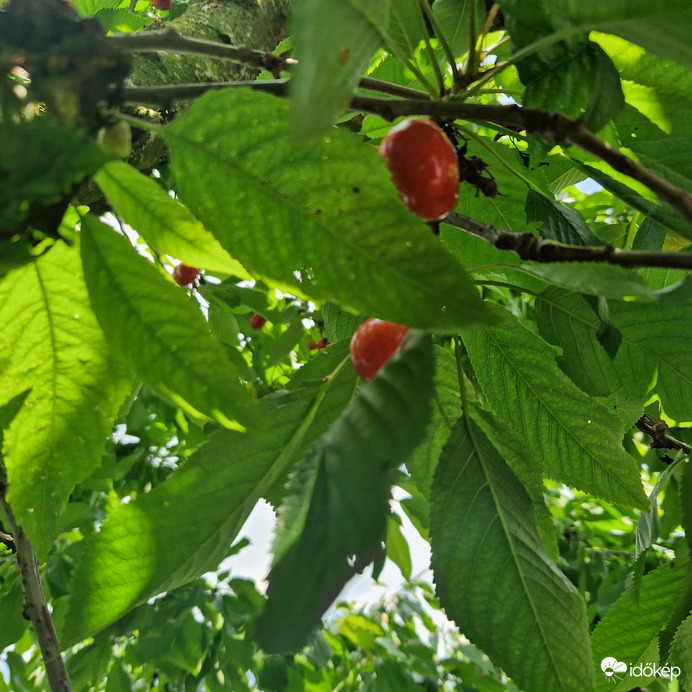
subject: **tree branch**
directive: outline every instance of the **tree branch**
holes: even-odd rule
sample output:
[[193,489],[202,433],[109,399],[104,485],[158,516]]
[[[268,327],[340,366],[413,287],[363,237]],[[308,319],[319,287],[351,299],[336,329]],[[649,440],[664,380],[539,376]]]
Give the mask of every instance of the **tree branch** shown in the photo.
[[639,430],[652,438],[651,447],[655,449],[671,449],[677,451],[681,451],[688,455],[692,452],[692,447],[674,438],[667,433],[668,427],[666,423],[661,421],[657,422],[652,417],[644,413],[635,425]]
[[685,269],[692,269],[692,253],[687,253],[636,251],[628,251],[610,246],[600,247],[582,247],[562,245],[552,241],[536,237],[529,233],[514,233],[491,226],[457,213],[453,212],[444,218],[441,222],[464,231],[482,239],[499,249],[511,251],[522,259],[540,262],[605,262],[626,267],[659,267]]
[[[615,170],[639,181],[680,211],[692,223],[692,194],[664,180],[637,162],[623,154],[585,128],[581,121],[571,119],[561,114],[534,108],[522,107],[515,105],[494,105],[433,101],[418,98],[406,100],[389,99],[356,95],[351,100],[351,108],[361,112],[373,114],[390,121],[398,117],[413,115],[425,115],[446,119],[459,119],[490,122],[513,130],[542,134],[551,138],[557,143],[567,142],[603,160]],[[288,96],[287,80],[255,82],[228,82],[150,87],[133,87],[122,89],[121,96],[124,102],[133,104],[142,103],[167,107],[176,101],[193,99],[209,90],[232,87],[247,87],[269,92],[277,96]]]
[[196,56],[217,58],[258,69],[265,69],[269,71],[278,79],[279,74],[297,63],[294,59],[276,56],[271,53],[183,36],[170,27],[156,31],[116,34],[109,36],[104,39],[120,50],[132,52],[172,52]]
[[60,653],[58,639],[42,587],[37,557],[33,546],[17,522],[10,506],[6,499],[7,477],[4,465],[0,461],[0,502],[13,533],[20,572],[24,597],[24,617],[31,621],[35,629],[42,657],[46,668],[46,672],[52,692],[68,692],[72,689],[65,665]]

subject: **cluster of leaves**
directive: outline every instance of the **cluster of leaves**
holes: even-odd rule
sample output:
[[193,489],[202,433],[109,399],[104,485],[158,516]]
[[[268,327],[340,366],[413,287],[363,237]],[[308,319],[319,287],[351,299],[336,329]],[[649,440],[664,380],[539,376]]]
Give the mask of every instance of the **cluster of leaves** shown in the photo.
[[[150,176],[99,151],[73,110],[84,85],[41,66],[40,92],[32,81],[32,61],[42,47],[0,54],[7,79],[0,104],[0,178],[12,197],[0,209],[0,457],[9,481],[5,502],[39,554],[61,644],[77,689],[128,689],[134,677],[178,689],[261,689],[430,688],[589,690],[612,686],[600,661],[675,663],[687,688],[692,680],[689,560],[690,476],[683,452],[692,418],[692,309],[686,272],[661,269],[628,270],[604,264],[525,262],[443,221],[436,236],[400,202],[375,147],[391,124],[348,110],[365,74],[389,94],[404,86],[420,99],[495,104],[505,99],[578,117],[612,146],[626,148],[653,173],[692,192],[689,120],[692,10],[686,0],[500,2],[503,23],[476,0],[382,3],[297,1],[292,24],[296,67],[285,99],[245,87],[206,92],[164,127],[142,117],[138,124],[166,142],[169,161]],[[458,120],[447,123],[498,189],[493,196],[463,184],[456,211],[483,223],[572,245],[686,252],[692,227],[673,206],[589,153],[499,126]],[[477,648],[458,645],[445,657],[419,632],[436,628],[412,596],[399,602],[394,614],[345,612],[315,632],[325,611],[351,576],[373,563],[376,576],[388,554],[409,577],[405,543],[389,512],[393,484],[408,491],[402,506],[431,547],[436,594],[443,609]],[[261,497],[276,506],[279,520],[266,600],[249,584],[227,577],[213,590],[197,579],[229,556],[244,521]],[[44,684],[22,616],[20,572],[9,552],[0,563],[0,647],[16,645],[7,655],[14,690]],[[351,334],[370,315],[413,327],[397,355],[368,383],[359,382],[347,358]],[[67,204],[84,178],[92,178],[112,215]],[[207,282],[187,291],[169,275],[176,260],[204,270]],[[75,5],[84,16],[127,16],[128,2],[82,1]],[[0,15],[0,22],[27,20],[15,0]],[[623,676],[614,690],[664,682]],[[636,426],[645,411],[656,424],[648,438]],[[588,178],[602,186],[591,196],[574,186]],[[312,353],[307,343],[325,336],[330,347]],[[269,320],[260,331],[249,324],[255,312]]]

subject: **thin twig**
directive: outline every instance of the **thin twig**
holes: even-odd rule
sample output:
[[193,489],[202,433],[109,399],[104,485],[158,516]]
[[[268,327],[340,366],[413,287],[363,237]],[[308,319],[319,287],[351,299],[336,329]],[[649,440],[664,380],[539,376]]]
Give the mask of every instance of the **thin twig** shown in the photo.
[[0,543],[5,544],[6,548],[12,552],[16,552],[16,545],[13,536],[0,530]]
[[644,413],[635,425],[640,431],[648,435],[652,438],[651,447],[655,449],[670,449],[683,452],[689,455],[692,451],[692,447],[674,438],[667,433],[668,425],[664,422],[657,422],[652,417]]
[[7,484],[7,477],[4,465],[0,462],[0,502],[11,528],[14,538],[24,597],[24,617],[30,620],[34,626],[51,691],[56,692],[70,692],[72,688],[60,650],[56,632],[42,587],[37,556],[32,544],[22,529],[17,523],[11,508],[6,498]]
[[600,247],[582,247],[562,245],[552,241],[536,237],[527,232],[521,233],[509,232],[456,213],[452,212],[441,221],[446,224],[464,231],[482,239],[499,249],[513,252],[522,259],[540,262],[605,262],[625,267],[659,267],[685,269],[692,269],[692,253],[641,251],[628,251],[610,246]]

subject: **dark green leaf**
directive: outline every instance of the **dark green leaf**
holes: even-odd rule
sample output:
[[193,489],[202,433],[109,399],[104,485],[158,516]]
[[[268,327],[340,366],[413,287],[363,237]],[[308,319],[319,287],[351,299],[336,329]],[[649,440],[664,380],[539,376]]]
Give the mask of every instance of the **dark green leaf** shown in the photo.
[[[629,594],[623,593],[596,628],[591,635],[594,666],[600,671],[601,662],[604,658],[611,657],[627,663],[657,661],[658,650],[656,644],[652,653],[655,658],[643,658],[652,642],[665,623],[670,614],[671,603],[680,588],[686,569],[686,565],[676,567],[666,564],[643,577],[639,602],[635,604]],[[624,675],[615,688],[618,692],[627,691],[647,681],[641,677]],[[598,675],[596,688],[598,692],[614,689],[612,681],[604,675]]]
[[482,0],[436,0],[433,4],[433,11],[446,39],[450,45],[455,56],[462,56],[469,51],[469,45],[471,34],[470,29],[472,6],[475,2],[475,18],[474,35],[479,36],[482,30],[485,19],[485,7]]
[[497,327],[477,330],[465,341],[476,376],[492,408],[537,455],[546,476],[607,500],[641,508],[647,507],[635,460],[622,449],[622,425],[616,415],[578,389],[558,368],[555,362],[556,350],[509,315],[497,308],[497,315],[503,315],[502,324]]
[[526,201],[526,218],[529,223],[536,223],[541,236],[565,244],[586,246],[599,244],[597,240],[591,233],[583,218],[574,208],[548,198],[530,189]]
[[392,469],[399,464],[421,436],[429,416],[433,368],[430,338],[419,332],[410,332],[400,350],[372,380],[365,384],[337,421],[301,462],[292,480],[285,503],[280,510],[274,561],[269,577],[268,602],[257,624],[257,637],[261,647],[270,652],[293,650],[302,644],[325,610],[351,576],[365,567],[378,553],[385,538]]
[[544,550],[535,530],[532,503],[523,487],[476,424],[462,419],[449,439],[436,472],[431,502],[432,563],[439,596],[446,611],[457,623],[465,635],[478,645],[524,689],[575,691],[592,690],[594,685],[584,602]]

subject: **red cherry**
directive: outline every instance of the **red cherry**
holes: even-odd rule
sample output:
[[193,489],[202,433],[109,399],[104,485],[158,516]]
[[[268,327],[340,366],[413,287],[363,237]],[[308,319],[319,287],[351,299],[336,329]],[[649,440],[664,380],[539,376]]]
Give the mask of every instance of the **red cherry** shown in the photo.
[[392,178],[401,198],[411,211],[427,221],[433,221],[441,219],[454,209],[459,195],[459,166],[456,151],[441,128],[430,119],[414,119],[403,120],[392,128],[379,145],[378,153],[386,159],[386,165],[392,174]]
[[317,343],[317,347],[318,349],[322,349],[326,348],[329,344],[329,340],[325,337],[321,337]]
[[172,0],[151,0],[151,3],[154,8],[160,10],[170,10],[172,6]]
[[174,267],[173,272],[173,279],[181,286],[188,286],[194,283],[199,275],[199,269],[181,263]]
[[260,330],[264,326],[267,321],[264,317],[258,314],[253,314],[249,320],[251,328],[254,330]]
[[317,350],[319,347],[317,342],[316,342],[312,339],[311,339],[307,342],[307,346],[308,350]]
[[356,331],[351,341],[350,348],[350,355],[353,366],[363,380],[367,381],[371,379],[398,349],[409,328],[401,325],[378,319],[372,318],[365,321]]

